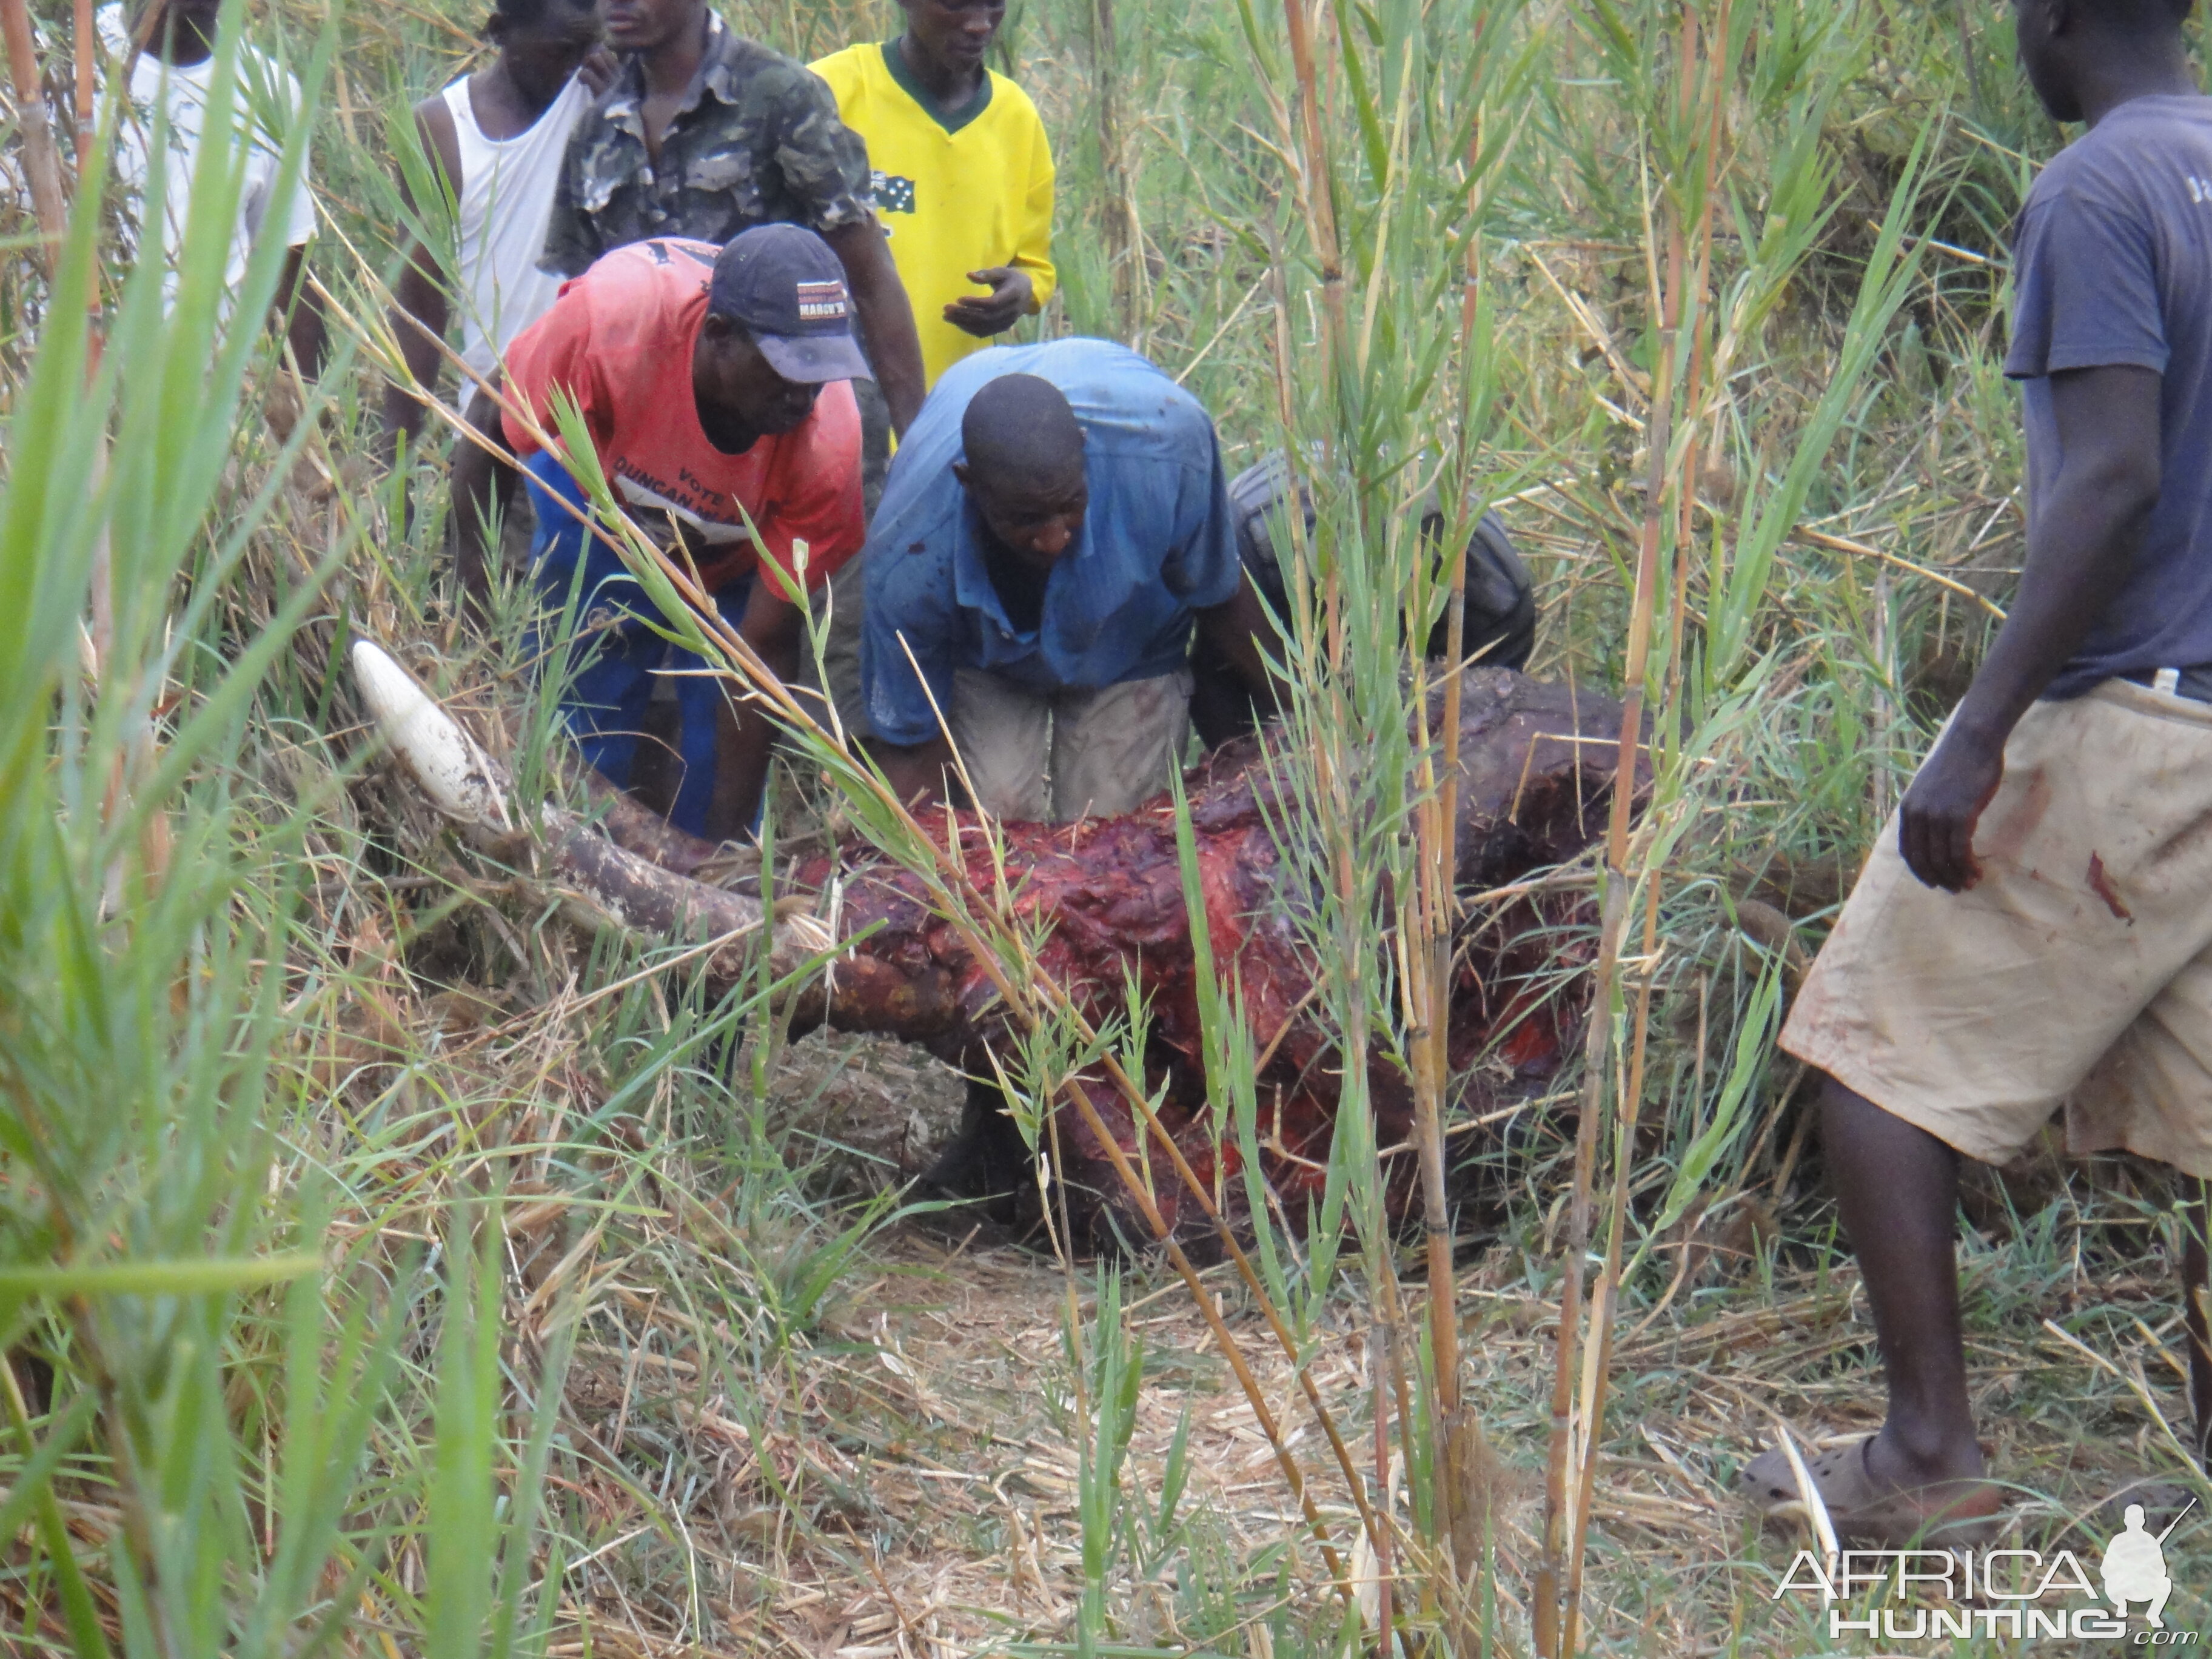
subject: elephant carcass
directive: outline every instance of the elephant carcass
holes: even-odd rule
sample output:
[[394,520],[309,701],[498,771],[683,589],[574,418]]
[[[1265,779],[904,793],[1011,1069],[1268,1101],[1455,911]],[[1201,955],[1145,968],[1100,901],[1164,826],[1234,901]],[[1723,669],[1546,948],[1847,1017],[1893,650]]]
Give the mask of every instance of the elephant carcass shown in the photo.
[[[813,916],[771,915],[760,901],[696,879],[720,854],[621,798],[602,799],[590,823],[552,808],[507,817],[499,769],[375,647],[360,643],[355,662],[380,725],[441,811],[503,858],[526,833],[539,845],[536,873],[578,913],[639,933],[720,940],[702,963],[709,983],[732,981],[763,931],[780,969],[835,948],[825,973],[802,994],[794,1024],[898,1036],[986,1079],[994,1055],[1012,1073],[1024,1048],[993,980],[959,927],[929,904],[926,883],[858,841],[801,863],[785,886],[817,894]],[[1571,1049],[1587,997],[1580,977],[1594,919],[1584,888],[1525,879],[1583,853],[1604,827],[1623,712],[1614,700],[1501,670],[1468,669],[1462,678],[1455,879],[1466,911],[1455,936],[1447,1043],[1462,1108],[1482,1115],[1533,1098]],[[1097,1026],[1127,1015],[1133,985],[1146,1010],[1141,1085],[1190,1168],[1235,1224],[1248,1201],[1237,1139],[1208,1111],[1194,951],[1170,798],[1164,795],[1131,814],[1066,825],[1003,823],[995,852],[972,815],[933,808],[922,826],[939,846],[959,845],[974,894],[1005,893],[1040,939],[1038,966]],[[1260,1175],[1291,1218],[1321,1189],[1346,1066],[1317,996],[1314,960],[1275,838],[1286,811],[1255,738],[1219,749],[1186,780],[1212,953],[1250,1029],[1257,1066]],[[1054,1103],[1054,1161],[1079,1235],[1146,1237],[1104,1145],[1064,1093]],[[1111,1139],[1143,1174],[1168,1227],[1198,1240],[1212,1224],[1105,1078],[1095,1070],[1074,1079]],[[1410,1081],[1379,1049],[1366,1057],[1376,1143],[1386,1151],[1406,1143],[1413,1117]],[[1413,1197],[1413,1159],[1389,1158],[1389,1201],[1402,1215]]]
[[[1449,1051],[1463,1109],[1481,1115],[1534,1097],[1573,1047],[1587,999],[1574,969],[1589,960],[1594,916],[1585,887],[1545,888],[1523,878],[1577,857],[1603,831],[1623,712],[1614,700],[1501,670],[1471,669],[1462,684],[1455,878],[1462,898],[1474,900],[1456,934],[1449,996]],[[1043,935],[1038,963],[1097,1026],[1127,1014],[1132,983],[1146,1001],[1145,1085],[1186,1160],[1235,1220],[1247,1204],[1237,1137],[1207,1110],[1193,945],[1170,798],[1164,794],[1131,814],[1066,825],[1002,823],[995,854],[971,814],[933,808],[921,827],[940,848],[957,832],[973,890],[1008,892],[1014,912]],[[1186,780],[1210,941],[1217,968],[1236,988],[1260,1066],[1257,1123],[1262,1173],[1291,1218],[1318,1196],[1342,1085],[1343,1060],[1317,1002],[1310,945],[1295,915],[1272,822],[1281,817],[1258,739],[1244,738],[1217,750]],[[900,1036],[980,1078],[993,1076],[992,1054],[1012,1073],[1023,1049],[993,979],[958,927],[931,907],[924,881],[860,845],[799,863],[786,885],[821,893],[836,883],[836,931],[852,945],[801,1008],[798,1024]],[[1094,1131],[1063,1096],[1056,1114],[1057,1166],[1079,1235],[1114,1228],[1140,1242],[1147,1234]],[[1119,1093],[1094,1072],[1076,1079],[1124,1154],[1143,1169],[1164,1218],[1187,1238],[1202,1238],[1211,1225]],[[1378,1051],[1368,1068],[1378,1146],[1405,1142],[1413,1118],[1410,1079]],[[1413,1159],[1399,1155],[1389,1160],[1390,1206],[1404,1214],[1413,1198]]]

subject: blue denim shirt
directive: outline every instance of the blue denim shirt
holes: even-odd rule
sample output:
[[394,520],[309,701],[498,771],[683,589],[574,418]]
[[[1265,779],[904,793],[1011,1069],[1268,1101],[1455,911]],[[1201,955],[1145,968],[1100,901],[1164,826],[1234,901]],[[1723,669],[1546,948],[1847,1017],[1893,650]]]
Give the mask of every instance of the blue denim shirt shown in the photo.
[[[942,375],[896,453],[866,545],[866,615],[862,642],[862,686],[870,720],[886,742],[918,745],[939,735],[930,696],[949,718],[953,674],[961,668],[987,671],[1038,693],[1096,688],[1171,673],[1185,665],[1195,611],[1228,602],[1241,579],[1224,473],[1212,422],[1198,402],[1141,356],[1115,343],[1073,337],[1034,346],[988,349],[966,358]],[[951,467],[962,458],[961,422],[968,402],[988,380],[1018,372],[1047,380],[1065,393],[1085,434],[1089,505],[1080,533],[1051,570],[1036,629],[1024,634],[1012,625],[986,570],[981,520]]]

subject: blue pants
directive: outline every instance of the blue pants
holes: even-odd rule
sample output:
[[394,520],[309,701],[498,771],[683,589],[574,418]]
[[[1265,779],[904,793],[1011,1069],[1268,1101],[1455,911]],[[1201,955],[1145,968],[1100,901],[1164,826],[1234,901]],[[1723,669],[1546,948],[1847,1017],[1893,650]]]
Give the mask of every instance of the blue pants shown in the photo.
[[[562,702],[566,722],[588,762],[617,787],[629,787],[646,712],[659,678],[669,672],[680,715],[681,783],[669,817],[678,828],[703,836],[715,778],[715,726],[725,694],[719,680],[679,671],[703,668],[702,658],[663,639],[653,628],[659,611],[611,547],[585,529],[589,513],[586,492],[556,458],[542,452],[525,462],[525,476],[538,521],[531,554],[533,579],[543,600],[564,610],[558,636],[567,638],[568,681]],[[743,616],[752,578],[749,573],[714,592],[714,600],[726,618]],[[586,514],[580,520],[564,502]]]

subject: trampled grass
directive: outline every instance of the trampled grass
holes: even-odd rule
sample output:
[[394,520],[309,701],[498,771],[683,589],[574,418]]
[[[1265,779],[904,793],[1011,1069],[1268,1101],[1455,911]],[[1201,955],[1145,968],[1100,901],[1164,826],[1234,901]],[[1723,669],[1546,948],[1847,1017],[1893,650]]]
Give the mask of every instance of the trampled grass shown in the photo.
[[[209,292],[163,317],[149,287],[109,266],[103,375],[87,380],[73,305],[96,246],[88,223],[57,291],[25,239],[1,283],[7,495],[0,509],[0,1320],[15,1363],[0,1435],[1,1643],[30,1652],[796,1653],[823,1659],[952,1659],[952,1655],[1291,1656],[1376,1642],[1334,1591],[1250,1401],[1185,1289],[1158,1261],[1102,1270],[901,1212],[903,1178],[947,1131],[957,1082],[919,1054],[819,1036],[793,1045],[750,988],[709,1006],[678,952],[573,930],[522,866],[462,850],[371,752],[338,671],[347,630],[386,641],[526,779],[546,775],[519,593],[487,641],[450,604],[435,453],[410,525],[374,433],[384,280],[402,228],[392,155],[404,107],[477,51],[477,19],[451,1],[256,10],[312,88],[316,255],[344,346],[310,419],[288,419],[289,388],[256,343],[222,356]],[[1395,1515],[1395,1604],[1407,1648],[1439,1643],[1467,1585],[1464,1654],[1532,1652],[1547,1556],[1556,1591],[1595,1441],[1575,1641],[1584,1651],[1774,1656],[1889,1650],[1774,1594],[1800,1540],[1759,1536],[1727,1489],[1779,1418],[1813,1440],[1863,1430],[1879,1408],[1870,1334],[1792,1068],[1768,1053],[1771,991],[1815,944],[1941,711],[1963,688],[2021,550],[2016,424],[2001,373],[2006,225],[2057,137],[2021,88],[2002,18],[1930,1],[1820,5],[1341,4],[1298,13],[1224,0],[1024,0],[1006,27],[1061,158],[1062,289],[1032,328],[1131,339],[1216,411],[1232,469],[1285,441],[1322,454],[1312,558],[1340,624],[1287,646],[1306,685],[1295,750],[1356,781],[1334,796],[1311,779],[1301,856],[1353,894],[1315,925],[1334,930],[1340,1027],[1408,1044],[1375,963],[1389,908],[1434,853],[1406,729],[1399,613],[1443,604],[1398,510],[1422,487],[1497,501],[1541,585],[1538,671],[1615,688],[1639,660],[1664,744],[1644,827],[1606,852],[1609,999],[1593,1082],[1576,1069],[1515,1120],[1443,1130],[1480,1168],[1454,1217],[1463,1399],[1487,1446],[1495,1556],[1438,1567],[1450,1502],[1425,1449],[1436,1410],[1418,1255],[1376,1228],[1371,1153],[1346,1154],[1346,1213],[1334,1232],[1276,1237],[1307,1378],[1355,1451],[1369,1505]],[[2047,1551],[2124,1476],[2184,1477],[2169,1193],[2146,1172],[2055,1163],[1977,1188],[1965,1255],[1978,1403],[2002,1473],[2032,1494],[2021,1541]],[[1358,1529],[1353,1498],[1250,1294],[1224,1268],[1204,1276],[1340,1543]],[[755,1],[732,19],[775,46],[888,37],[888,7]],[[1582,1326],[1564,1358],[1576,1428],[1555,1446],[1562,1306],[1611,1307],[1607,1394],[1593,1437]],[[2200,1509],[2170,1542],[2171,1625],[2198,1628],[2212,1570]],[[1373,1409],[1394,1372],[1415,1401],[1416,1466],[1376,1480]],[[894,834],[860,794],[798,780],[781,822]],[[88,667],[72,621],[118,572],[114,623]],[[66,86],[70,18],[36,16],[51,84]]]

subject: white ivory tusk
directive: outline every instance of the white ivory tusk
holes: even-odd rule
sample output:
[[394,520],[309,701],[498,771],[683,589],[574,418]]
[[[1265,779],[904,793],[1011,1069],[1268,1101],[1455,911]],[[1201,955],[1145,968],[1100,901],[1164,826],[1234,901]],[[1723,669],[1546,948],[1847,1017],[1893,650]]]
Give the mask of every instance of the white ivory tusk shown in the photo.
[[[548,803],[538,808],[538,825],[548,859],[539,874],[568,888],[562,906],[580,923],[666,937],[708,925],[732,939],[769,927],[773,963],[780,973],[833,947],[834,933],[819,919],[801,914],[772,922],[759,901],[668,872],[583,826],[573,815]],[[366,639],[356,639],[350,653],[356,679],[376,726],[435,809],[454,823],[480,831],[511,832],[515,825],[498,766],[462,726],[385,650]],[[488,835],[471,837],[487,845]]]
[[356,679],[371,714],[392,750],[441,812],[461,823],[509,831],[515,827],[492,762],[477,744],[399,664],[377,645],[365,639],[356,639],[350,650]]

